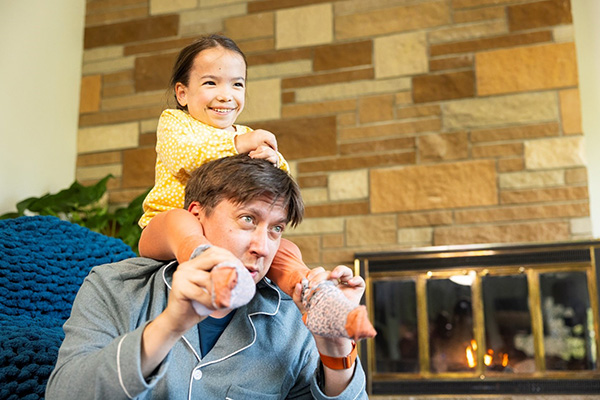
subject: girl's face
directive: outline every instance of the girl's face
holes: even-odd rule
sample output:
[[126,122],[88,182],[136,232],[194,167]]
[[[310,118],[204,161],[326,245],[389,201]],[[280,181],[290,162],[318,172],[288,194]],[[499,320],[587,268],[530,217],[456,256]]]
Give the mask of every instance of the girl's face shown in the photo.
[[195,58],[189,77],[189,82],[187,86],[178,82],[175,87],[175,92],[179,103],[183,106],[187,106],[189,114],[197,120],[217,128],[232,130],[232,126],[243,109],[245,101],[246,78],[246,65],[242,56],[235,52],[219,47],[202,50]]

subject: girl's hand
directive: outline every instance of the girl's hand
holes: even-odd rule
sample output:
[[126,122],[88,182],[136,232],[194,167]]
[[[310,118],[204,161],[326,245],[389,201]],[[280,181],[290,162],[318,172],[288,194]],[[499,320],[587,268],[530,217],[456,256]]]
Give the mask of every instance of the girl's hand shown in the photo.
[[275,167],[279,167],[279,158],[278,154],[275,150],[270,147],[264,145],[260,145],[257,149],[250,152],[249,155],[251,158],[258,159],[264,159],[272,163]]
[[250,152],[256,150],[261,146],[265,146],[271,148],[272,150],[277,151],[277,141],[274,134],[265,130],[259,129],[239,135],[235,137],[235,147],[239,153],[243,153]]

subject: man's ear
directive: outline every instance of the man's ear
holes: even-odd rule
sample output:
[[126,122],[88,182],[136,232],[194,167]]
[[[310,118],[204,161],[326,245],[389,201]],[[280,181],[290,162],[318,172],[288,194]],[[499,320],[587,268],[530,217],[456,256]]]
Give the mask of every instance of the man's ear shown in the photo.
[[203,215],[203,209],[198,201],[195,201],[191,202],[187,209],[187,211],[188,211],[194,215],[197,218]]
[[183,107],[187,106],[187,87],[180,82],[177,82],[175,86],[175,95],[179,104]]

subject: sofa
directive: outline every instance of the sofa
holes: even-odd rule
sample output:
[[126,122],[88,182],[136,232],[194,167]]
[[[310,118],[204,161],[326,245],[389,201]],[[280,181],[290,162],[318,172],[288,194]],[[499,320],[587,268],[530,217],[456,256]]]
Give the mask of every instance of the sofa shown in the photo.
[[49,216],[35,216],[0,220],[0,399],[43,399],[47,381],[56,361],[60,345],[64,337],[62,326],[70,314],[71,306],[81,284],[92,267],[136,256],[131,248],[118,239],[105,236],[78,225]]

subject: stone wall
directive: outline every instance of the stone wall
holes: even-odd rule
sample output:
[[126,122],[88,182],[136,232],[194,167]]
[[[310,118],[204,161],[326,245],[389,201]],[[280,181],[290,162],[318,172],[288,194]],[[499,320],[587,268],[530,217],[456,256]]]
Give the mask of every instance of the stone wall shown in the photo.
[[329,266],[352,262],[355,252],[391,250],[414,246],[478,243],[560,241],[590,237],[587,173],[584,158],[574,37],[569,0],[170,0],[87,0],[77,171],[78,180],[92,182],[111,172],[110,202],[125,203],[153,184],[155,129],[160,112],[171,102],[166,86],[177,51],[203,33],[220,32],[235,39],[248,57],[248,105],[238,122],[273,131],[303,191],[307,206],[305,223],[287,236],[299,245],[308,264]]

